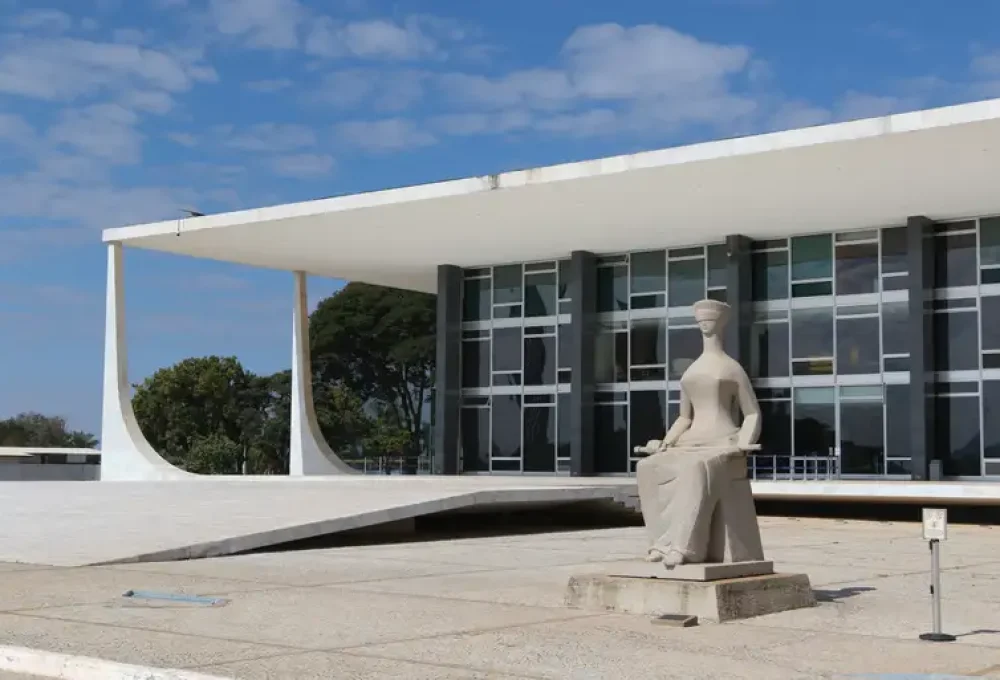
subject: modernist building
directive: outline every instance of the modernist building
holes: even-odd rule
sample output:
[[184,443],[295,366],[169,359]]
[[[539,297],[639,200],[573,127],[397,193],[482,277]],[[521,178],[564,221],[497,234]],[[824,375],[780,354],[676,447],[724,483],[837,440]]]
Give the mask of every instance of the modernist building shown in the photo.
[[1000,477],[1000,128],[1000,100],[456,181],[107,231],[113,250],[126,245],[438,293],[437,387],[434,408],[435,467],[438,473],[628,475],[635,471],[634,446],[661,437],[678,410],[680,375],[701,349],[691,303],[708,296],[733,306],[726,348],[751,374],[764,413],[761,455],[754,458],[755,474],[919,479]]

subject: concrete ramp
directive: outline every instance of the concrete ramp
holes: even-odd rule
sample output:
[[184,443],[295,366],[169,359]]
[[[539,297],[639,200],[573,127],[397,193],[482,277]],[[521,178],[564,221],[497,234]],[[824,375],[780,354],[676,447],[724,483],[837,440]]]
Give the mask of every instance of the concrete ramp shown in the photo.
[[0,561],[62,566],[180,560],[226,555],[439,513],[469,509],[485,511],[599,500],[618,501],[635,492],[633,480],[567,478],[375,476],[297,478],[281,477],[223,477],[157,482],[0,482]]

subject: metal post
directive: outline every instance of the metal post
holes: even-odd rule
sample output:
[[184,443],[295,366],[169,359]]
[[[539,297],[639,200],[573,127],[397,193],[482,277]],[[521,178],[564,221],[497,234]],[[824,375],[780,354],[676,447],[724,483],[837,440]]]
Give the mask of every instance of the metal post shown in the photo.
[[919,635],[921,640],[941,642],[948,641],[955,641],[957,637],[942,632],[940,574],[940,541],[932,538],[929,542],[931,554],[931,579],[932,611],[932,632]]

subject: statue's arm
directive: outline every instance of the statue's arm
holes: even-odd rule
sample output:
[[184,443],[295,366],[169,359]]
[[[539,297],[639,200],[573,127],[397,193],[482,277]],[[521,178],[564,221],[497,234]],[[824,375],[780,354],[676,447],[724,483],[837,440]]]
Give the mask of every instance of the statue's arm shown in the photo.
[[759,405],[748,376],[740,366],[737,377],[738,387],[738,399],[743,418],[742,424],[739,432],[737,444],[741,450],[745,451],[758,449],[757,443],[760,435],[761,425],[761,417]]
[[692,422],[693,410],[691,402],[686,393],[682,389],[679,415],[667,432],[661,444],[661,448],[667,448],[674,445],[680,436],[690,428]]

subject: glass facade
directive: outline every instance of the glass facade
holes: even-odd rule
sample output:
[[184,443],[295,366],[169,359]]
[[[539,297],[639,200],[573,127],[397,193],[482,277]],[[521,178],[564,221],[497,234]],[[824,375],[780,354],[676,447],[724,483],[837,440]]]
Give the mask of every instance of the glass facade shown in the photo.
[[[753,458],[757,473],[774,477],[814,472],[845,477],[909,477],[911,468],[908,228],[900,226],[751,242],[750,267],[752,320],[745,331],[751,353],[744,359],[762,408],[762,452]],[[466,269],[463,288],[461,459],[464,472],[552,473],[569,471],[570,337],[569,260]],[[634,447],[662,436],[680,408],[680,376],[701,351],[701,338],[693,317],[692,304],[703,297],[727,300],[728,257],[724,243],[598,257],[596,267],[593,412],[595,473],[629,475],[635,471]],[[932,406],[936,434],[930,448],[949,477],[1000,476],[1000,217],[934,224],[933,232],[933,301],[928,303],[934,342]]]

